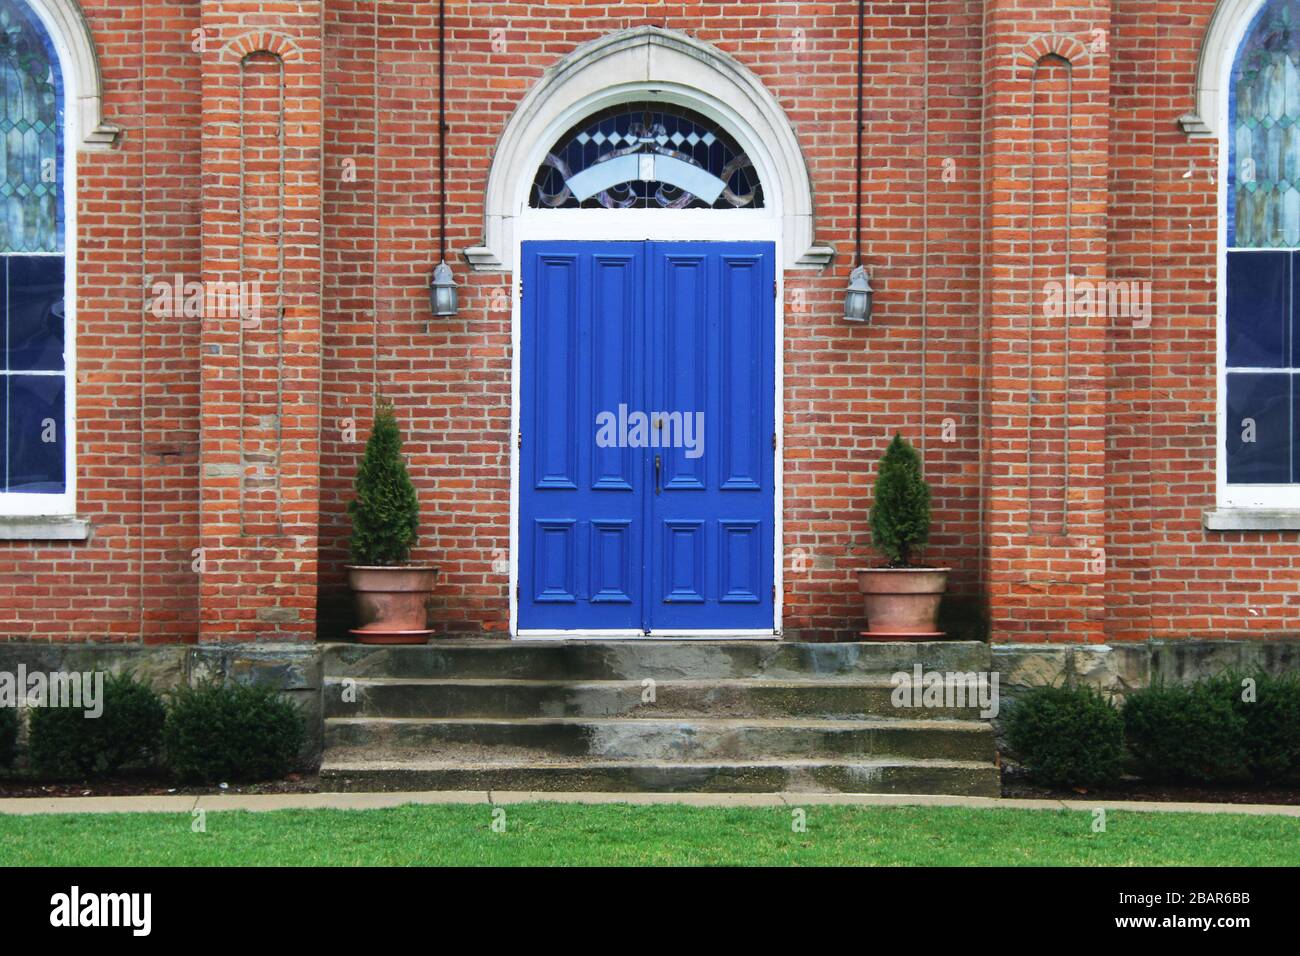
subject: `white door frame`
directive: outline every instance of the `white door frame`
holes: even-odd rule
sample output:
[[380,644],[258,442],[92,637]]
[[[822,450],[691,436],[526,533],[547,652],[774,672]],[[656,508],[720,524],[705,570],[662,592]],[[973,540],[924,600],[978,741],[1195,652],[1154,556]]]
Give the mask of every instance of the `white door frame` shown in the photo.
[[[510,633],[517,639],[569,639],[580,636],[651,639],[664,637],[709,639],[728,638],[769,639],[780,638],[783,606],[783,424],[784,276],[787,224],[783,217],[783,200],[778,163],[769,148],[733,108],[703,90],[662,82],[630,82],[609,86],[580,97],[555,114],[521,159],[509,206],[509,248],[512,255],[511,281],[512,321],[510,472]],[[520,275],[522,242],[548,240],[589,241],[762,241],[774,243],[777,292],[774,308],[774,406],[777,446],[774,454],[773,497],[773,582],[776,588],[771,629],[758,630],[621,630],[518,630],[520,462],[519,454],[521,349]],[[583,118],[618,102],[677,104],[710,118],[732,135],[753,164],[764,190],[763,209],[533,209],[529,202],[534,175],[554,142]]]

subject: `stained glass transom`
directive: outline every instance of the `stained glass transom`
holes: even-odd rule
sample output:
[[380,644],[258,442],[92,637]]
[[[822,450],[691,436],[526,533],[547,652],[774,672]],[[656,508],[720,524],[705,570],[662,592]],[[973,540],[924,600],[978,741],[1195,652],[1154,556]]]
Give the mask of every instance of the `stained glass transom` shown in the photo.
[[1300,245],[1300,0],[1275,0],[1263,7],[1249,28],[1234,61],[1229,95],[1230,175],[1228,230],[1229,247],[1245,248],[1284,248]]
[[562,136],[547,155],[536,174],[529,203],[532,208],[762,208],[763,189],[754,165],[732,136],[706,117],[681,107],[658,104],[622,104],[589,116]]

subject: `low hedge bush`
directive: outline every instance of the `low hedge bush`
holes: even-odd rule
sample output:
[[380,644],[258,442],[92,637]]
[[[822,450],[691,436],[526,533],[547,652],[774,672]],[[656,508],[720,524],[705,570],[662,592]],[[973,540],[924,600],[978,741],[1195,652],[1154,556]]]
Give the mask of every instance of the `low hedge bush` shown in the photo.
[[1123,712],[1126,736],[1141,777],[1156,781],[1207,783],[1223,783],[1244,777],[1248,763],[1245,741],[1246,719],[1235,703],[1227,678],[1215,678],[1187,686],[1156,683],[1127,695]]
[[1008,742],[1014,754],[1036,780],[1049,786],[1072,788],[1095,788],[1115,781],[1120,775],[1124,753],[1124,723],[1119,711],[1097,690],[1089,686],[1045,686],[1032,689],[1021,696],[1009,710],[1006,727]]
[[81,778],[114,773],[128,766],[149,766],[155,763],[160,747],[166,712],[162,700],[148,682],[139,681],[130,673],[106,676],[103,689],[102,714],[89,718],[83,708],[42,706],[31,708],[29,728],[29,748],[32,767],[39,775],[54,778]]
[[13,707],[0,707],[0,768],[7,768],[12,765],[16,752],[16,745],[19,726],[17,709]]
[[281,777],[291,769],[304,739],[303,721],[294,705],[280,698],[275,690],[252,685],[208,683],[177,689],[171,696],[164,735],[165,756],[170,769],[181,779],[208,783],[232,780],[251,781]]
[[1269,784],[1288,778],[1300,770],[1300,674],[1277,675],[1233,673],[1225,676],[1220,684],[1222,691],[1232,702],[1234,708],[1243,720],[1243,745],[1249,773],[1258,783]]

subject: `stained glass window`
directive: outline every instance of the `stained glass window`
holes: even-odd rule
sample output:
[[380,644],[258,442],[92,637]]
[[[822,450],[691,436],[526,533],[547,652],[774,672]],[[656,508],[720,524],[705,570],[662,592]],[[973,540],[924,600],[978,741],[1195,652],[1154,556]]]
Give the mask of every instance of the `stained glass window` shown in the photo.
[[40,21],[23,0],[0,0],[0,330],[3,334],[3,363],[0,367],[0,420],[4,443],[0,450],[0,494],[62,495],[67,491],[66,458],[67,434],[64,292],[65,288],[63,164],[64,96],[58,55]]
[[25,4],[16,0],[0,1],[0,145],[0,221],[0,252],[63,252],[62,154],[63,104],[62,81],[57,57],[47,35]]
[[622,104],[594,114],[569,130],[551,149],[536,174],[530,199],[532,208],[762,208],[762,186],[752,162],[732,137],[716,123],[686,108],[657,104]]

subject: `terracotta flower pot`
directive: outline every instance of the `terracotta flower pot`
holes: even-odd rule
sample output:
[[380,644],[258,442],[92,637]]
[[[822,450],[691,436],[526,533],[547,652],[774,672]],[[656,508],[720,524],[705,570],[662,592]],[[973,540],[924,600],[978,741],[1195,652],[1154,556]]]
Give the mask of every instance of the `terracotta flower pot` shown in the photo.
[[868,626],[864,636],[877,639],[888,638],[916,639],[942,637],[944,632],[937,630],[938,610],[945,590],[949,569],[915,568],[858,569],[859,590],[863,594]]
[[356,616],[358,626],[350,631],[361,644],[424,644],[433,632],[427,628],[427,603],[438,569],[429,565],[395,565],[391,566],[347,566],[350,584],[353,591]]

